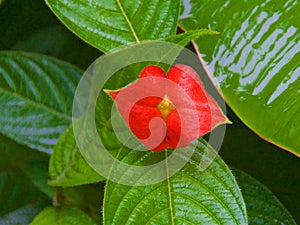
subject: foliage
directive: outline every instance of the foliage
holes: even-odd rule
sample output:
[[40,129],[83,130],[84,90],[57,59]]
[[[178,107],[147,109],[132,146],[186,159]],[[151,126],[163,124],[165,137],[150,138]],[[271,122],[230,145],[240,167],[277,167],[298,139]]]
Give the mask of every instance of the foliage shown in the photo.
[[[299,22],[298,18],[299,4],[294,1],[245,1],[238,3],[232,0],[211,1],[149,0],[94,0],[86,1],[64,0],[26,0],[0,1],[0,182],[0,224],[107,224],[292,224],[300,223],[299,211],[300,189],[299,158],[283,150],[279,146],[299,156],[299,80]],[[72,106],[75,90],[84,70],[99,56],[114,51],[116,47],[133,45],[148,40],[170,41],[189,48],[197,52],[207,74],[232,110],[228,111],[228,118],[234,123],[228,127],[219,156],[213,148],[202,138],[192,143],[196,150],[184,167],[166,180],[146,186],[129,186],[107,180],[96,172],[80,153],[73,133],[72,116]],[[97,100],[95,122],[99,137],[117,160],[138,166],[149,165],[163,160],[173,154],[171,149],[157,153],[149,151],[137,152],[121,143],[113,132],[111,117],[112,100],[101,92]],[[135,81],[144,65],[131,65],[119,71],[107,82],[106,87],[116,89]],[[198,170],[201,160],[212,162],[206,170]],[[166,161],[161,172],[169,174],[171,168]]]

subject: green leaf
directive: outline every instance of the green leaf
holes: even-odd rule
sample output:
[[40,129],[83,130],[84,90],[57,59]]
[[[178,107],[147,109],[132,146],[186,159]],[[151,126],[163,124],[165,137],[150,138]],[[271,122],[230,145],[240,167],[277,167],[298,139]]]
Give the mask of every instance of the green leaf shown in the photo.
[[[207,143],[198,141],[196,144],[196,150],[193,156],[181,170],[171,177],[159,183],[145,186],[127,186],[108,181],[106,187],[104,201],[104,224],[191,224],[247,224],[246,212],[244,203],[239,189],[232,174],[226,165],[222,160]],[[150,151],[146,152],[127,151],[121,150],[118,159],[124,162],[135,165],[153,164],[153,157],[158,157],[164,159],[166,152],[154,153]],[[199,170],[199,164],[203,158],[213,162],[208,168],[202,171]],[[166,169],[168,167],[166,162]]]
[[28,163],[22,167],[24,172],[30,179],[35,186],[44,193],[48,195],[50,197],[54,197],[55,193],[55,191],[53,187],[52,187],[48,184],[49,176],[48,167],[49,169],[48,163],[49,161],[46,162],[41,160],[40,161],[36,161],[32,163]]
[[21,145],[4,136],[0,134],[0,171],[5,171],[9,172],[22,171],[22,176],[27,176],[36,187],[44,193],[50,197],[54,197],[54,189],[47,184],[49,178],[48,169],[49,155],[29,148],[27,146]]
[[86,1],[68,0],[70,1],[56,0],[45,0],[48,5],[60,20],[72,31],[81,38],[88,43],[104,52],[107,52],[119,46],[126,45],[133,43],[138,43],[143,40],[149,40],[162,39],[165,37],[176,33],[177,19],[179,14],[180,0],[165,0],[167,1],[153,0],[146,1],[140,0],[107,0],[103,1],[99,0]]
[[16,210],[9,213],[1,217],[0,215],[0,224],[3,225],[20,225],[29,224],[32,220],[45,206],[44,204],[36,203],[34,204],[29,204]]
[[280,200],[292,215],[298,224],[300,224],[300,205],[298,204],[300,201],[300,173],[294,171],[299,171],[300,165],[300,159],[286,151],[282,151],[276,146],[263,140],[256,135],[249,129],[228,109],[227,114],[228,118],[233,121],[233,125],[227,126],[224,140],[219,153],[226,163],[245,172],[261,182],[269,188]]
[[224,0],[220,1],[204,1],[192,0],[185,3],[186,7],[180,21],[180,25],[186,30],[192,30],[196,27],[205,27],[220,31],[221,35],[215,38],[197,40],[196,45],[201,53],[204,60],[212,71],[210,75],[219,86],[227,102],[244,123],[260,136],[267,140],[300,156],[300,125],[300,115],[299,110],[300,90],[300,55],[299,51],[300,43],[300,21],[298,17],[300,6],[297,2],[290,0],[269,1],[249,0],[237,2]]
[[240,187],[246,204],[247,211],[249,223],[251,225],[273,225],[277,224],[279,225],[283,224],[296,225],[296,223],[290,214],[270,190],[262,184],[250,176],[238,170],[234,169],[233,172]]
[[[28,37],[24,40],[19,41],[14,45],[12,46],[12,50],[16,50],[34,52],[49,55],[63,60],[71,63],[85,69],[97,58],[102,54],[97,49],[93,48],[85,43],[80,39],[60,24],[44,28],[35,33]],[[78,52],[80,52],[80,57],[78,57]],[[48,38],[50,36],[53,38]]]
[[51,153],[53,146],[62,132],[68,127],[71,122],[71,110],[75,89],[82,72],[69,64],[41,55],[18,52],[0,52],[0,121],[1,133],[9,137],[17,142],[47,153]]
[[[36,188],[32,184],[28,178],[22,175],[20,171],[16,170],[15,172],[1,172],[0,175],[0,221],[4,220],[8,220],[12,215],[19,214],[25,211],[28,211],[28,217],[24,217],[24,219],[32,219],[34,215],[39,212],[44,205],[50,204],[50,199]],[[18,221],[17,216],[14,221]]]
[[220,33],[218,32],[207,29],[197,29],[199,30],[194,30],[188,31],[184,33],[169,36],[163,40],[170,42],[175,43],[182,46],[186,46],[190,41],[198,39],[200,37],[210,35],[217,35]]
[[76,144],[72,126],[70,126],[60,137],[57,144],[55,145],[53,153],[50,159],[49,171],[50,171],[51,180],[49,183],[54,186],[72,186],[93,183],[104,180],[96,171],[89,166],[82,156]]
[[69,207],[60,207],[62,208],[54,207],[49,207],[44,210],[38,215],[35,218],[30,224],[31,225],[83,225],[81,224],[88,225],[95,225],[96,223],[82,211],[78,209]]
[[27,147],[28,146],[21,145],[6,137],[1,134],[0,135],[0,171],[14,171],[17,169],[22,169],[23,171],[22,167],[26,164],[30,164],[41,160],[48,161],[49,159],[49,155],[41,152],[36,151]]

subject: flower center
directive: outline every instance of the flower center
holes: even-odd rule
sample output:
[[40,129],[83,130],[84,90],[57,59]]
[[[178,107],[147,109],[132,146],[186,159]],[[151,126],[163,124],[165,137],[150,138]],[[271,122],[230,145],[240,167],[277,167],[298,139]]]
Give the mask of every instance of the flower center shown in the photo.
[[173,104],[168,98],[166,95],[161,102],[157,105],[157,108],[161,114],[164,120],[166,119],[171,112],[175,110],[175,106]]

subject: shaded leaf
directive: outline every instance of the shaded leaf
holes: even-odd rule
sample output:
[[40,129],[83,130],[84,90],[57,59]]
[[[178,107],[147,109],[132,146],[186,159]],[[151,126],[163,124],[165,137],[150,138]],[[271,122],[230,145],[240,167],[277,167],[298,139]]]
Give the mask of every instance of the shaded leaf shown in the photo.
[[[62,25],[54,25],[41,29],[24,40],[19,41],[14,45],[12,46],[12,50],[17,50],[24,51],[35,52],[52,56],[69,62],[80,67],[81,68],[86,69],[95,59],[101,55],[101,52],[89,46],[81,40],[74,35]],[[80,57],[78,54],[80,51]],[[51,36],[51,38],[48,37]]]
[[234,169],[233,172],[240,187],[246,204],[247,211],[249,223],[251,225],[279,225],[283,224],[296,225],[296,223],[290,214],[270,190],[259,182],[253,178],[246,174],[238,170]]
[[32,163],[29,163],[23,166],[22,168],[24,172],[30,179],[35,186],[44,193],[48,195],[50,197],[54,197],[55,193],[55,192],[54,188],[49,185],[48,182],[48,181],[50,178],[48,170],[49,166],[48,165],[48,160],[47,162],[40,160],[42,161],[36,161]]
[[49,171],[50,171],[51,180],[49,183],[54,186],[72,186],[93,183],[104,180],[96,171],[89,166],[82,156],[76,144],[72,126],[70,126],[60,137],[57,144],[55,145],[53,153],[50,159]]
[[165,37],[176,33],[177,21],[180,5],[180,1],[176,0],[165,0],[167,1],[152,0],[148,1],[140,0],[113,1],[113,0],[100,1],[100,0],[85,1],[68,0],[70,1],[56,0],[46,0],[47,4],[60,20],[72,31],[88,43],[102,51],[107,52],[119,46],[126,45],[133,43],[137,43],[143,40],[163,39]]
[[4,136],[0,134],[0,171],[17,172],[23,175],[21,176],[27,176],[36,187],[50,197],[54,197],[54,189],[47,184],[49,178],[48,169],[49,155],[29,148],[25,145],[21,145]]
[[6,1],[0,9],[0,28],[1,32],[0,41],[0,50],[13,50],[33,52],[44,54],[55,57],[62,60],[67,61],[83,69],[87,68],[90,64],[93,61],[100,55],[100,51],[92,47],[80,39],[63,25],[46,5],[44,1],[38,0],[12,0]]
[[[32,184],[28,178],[24,176],[18,171],[13,172],[1,172],[0,175],[0,225],[2,220],[5,221],[9,221],[15,214],[20,216],[27,212],[29,216],[22,219],[29,219],[33,217],[42,207],[50,203],[50,199],[36,188]],[[14,218],[17,223],[18,218]],[[11,224],[14,221],[12,219]]]
[[48,224],[55,225],[83,225],[81,224],[90,225],[95,225],[96,223],[82,211],[78,209],[69,207],[49,207],[44,210],[38,215],[35,218],[30,224],[31,225],[50,225]]
[[299,30],[300,22],[298,15],[300,5],[294,0],[267,1],[249,0],[238,3],[232,0],[212,1],[200,1],[192,0],[185,2],[186,7],[180,21],[181,26],[186,30],[191,30],[197,27],[206,27],[220,31],[221,35],[215,38],[197,40],[196,45],[201,53],[204,60],[212,72],[211,76],[220,88],[227,102],[234,111],[244,123],[263,138],[290,151],[299,156],[300,152],[300,141],[299,137],[300,131],[299,100],[300,102],[300,81],[299,77],[300,65],[300,34]]
[[71,110],[75,89],[81,75],[81,71],[73,66],[55,59],[40,55],[18,52],[0,52],[0,124],[2,133],[19,143],[24,144],[30,147],[44,152],[51,153],[53,145],[55,144],[59,136],[71,122]]
[[98,224],[102,224],[103,220],[101,210],[102,212],[102,205],[104,189],[104,183],[98,183],[96,184],[92,184],[73,187],[57,188],[57,192],[56,199],[58,205],[66,206],[75,207],[85,212],[89,216],[95,220]]
[[1,217],[0,215],[0,225],[20,225],[29,224],[33,219],[45,206],[45,204],[35,203],[37,204],[29,204],[7,214]]

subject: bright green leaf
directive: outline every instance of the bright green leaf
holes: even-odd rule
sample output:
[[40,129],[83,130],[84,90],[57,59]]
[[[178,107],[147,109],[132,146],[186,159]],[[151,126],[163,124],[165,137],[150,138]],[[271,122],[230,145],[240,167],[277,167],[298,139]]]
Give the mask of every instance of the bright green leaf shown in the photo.
[[55,145],[53,153],[50,159],[50,163],[49,168],[51,179],[50,184],[56,186],[72,186],[93,183],[100,181],[104,179],[97,172],[91,168],[83,158],[76,144],[72,126],[70,126],[60,137],[57,144]]
[[175,34],[176,30],[180,5],[180,0],[167,0],[163,1],[157,0],[150,0],[146,1],[142,0],[99,0],[83,1],[71,0],[67,1],[59,0],[45,0],[48,5],[60,20],[72,31],[88,43],[104,52],[107,52],[119,46],[126,45],[133,43],[137,43],[143,40],[149,40],[162,39],[167,36]]
[[182,46],[186,46],[190,41],[198,39],[200,37],[210,35],[217,35],[220,33],[218,32],[207,29],[197,29],[199,30],[194,30],[188,31],[184,33],[173,35],[166,38],[163,40],[170,42],[175,43]]
[[[246,213],[245,206],[239,189],[232,174],[226,165],[219,156],[217,156],[213,149],[204,142],[197,141],[196,146],[196,150],[193,156],[179,172],[162,182],[156,184],[144,186],[127,186],[108,181],[106,187],[104,201],[104,224],[110,225],[113,224],[204,224],[227,224],[231,225],[236,224],[247,224]],[[153,157],[163,157],[166,152],[154,153],[149,151],[140,153],[132,150],[128,151],[121,150],[118,159],[129,164],[140,165],[153,163]],[[204,156],[208,161],[213,160],[211,165],[205,170],[199,171],[199,164]],[[210,157],[216,156],[214,160]]]
[[31,225],[84,225],[96,225],[96,223],[82,211],[76,208],[66,207],[49,207],[44,210],[38,215],[35,218],[30,224]]
[[296,223],[290,214],[280,202],[267,187],[266,187],[256,180],[248,175],[238,170],[234,169],[233,172],[240,187],[246,204],[247,211],[249,223],[251,225],[281,225],[283,224],[296,225]]
[[297,1],[289,0],[268,1],[248,0],[239,2],[224,0],[204,1],[193,0],[184,2],[186,6],[179,24],[186,30],[192,30],[196,27],[206,27],[219,31],[221,35],[213,38],[197,40],[196,43],[202,55],[212,72],[212,76],[219,86],[226,100],[230,106],[245,124],[265,139],[291,151],[295,154],[300,155],[300,125],[299,107],[300,95],[300,51],[300,21],[298,17],[300,6]]
[[1,133],[9,137],[19,143],[24,144],[32,148],[45,152],[50,153],[59,136],[71,122],[71,110],[75,89],[82,72],[78,69],[68,64],[46,56],[19,52],[0,52],[0,121]]

